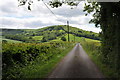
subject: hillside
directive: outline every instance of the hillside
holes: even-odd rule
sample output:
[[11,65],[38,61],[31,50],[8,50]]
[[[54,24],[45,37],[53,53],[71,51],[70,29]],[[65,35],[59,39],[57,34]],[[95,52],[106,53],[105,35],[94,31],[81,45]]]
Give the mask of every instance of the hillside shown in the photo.
[[[56,26],[51,26],[43,28],[37,29],[2,29],[2,34],[3,38],[8,39],[20,41],[25,42],[38,42],[36,43],[43,42],[47,42],[53,40],[60,40],[62,36],[63,38],[63,35],[66,39],[67,37],[67,32],[68,34],[67,27],[68,26],[62,25],[54,25]],[[70,37],[73,36],[79,37],[83,37],[96,40],[100,40],[99,36],[98,38],[98,33],[90,32],[92,31],[87,31],[74,27],[70,26],[70,30],[69,34],[70,32]],[[73,41],[72,39],[71,41]]]
[[[87,49],[91,48],[92,50],[91,46],[95,49],[91,51],[94,51],[98,49],[97,45],[95,44],[100,45],[98,34],[93,32],[87,31],[73,27],[70,26],[70,35],[69,33],[70,38],[70,42],[66,42],[68,41],[68,37],[67,26],[61,25],[57,25],[59,26],[52,26],[39,29],[2,29],[2,36],[0,36],[0,39],[1,37],[3,43],[2,46],[2,56],[3,60],[2,64],[4,64],[2,70],[3,68],[3,78],[7,79],[16,78],[46,78],[47,75],[53,70],[57,63],[65,57],[63,56],[66,56],[68,52],[70,52],[75,45],[74,41],[75,42],[80,42],[81,45],[85,44],[86,46],[87,44]],[[63,38],[67,40],[66,41],[62,40],[64,41],[60,40]],[[92,45],[88,46],[90,45],[86,43],[91,43]]]

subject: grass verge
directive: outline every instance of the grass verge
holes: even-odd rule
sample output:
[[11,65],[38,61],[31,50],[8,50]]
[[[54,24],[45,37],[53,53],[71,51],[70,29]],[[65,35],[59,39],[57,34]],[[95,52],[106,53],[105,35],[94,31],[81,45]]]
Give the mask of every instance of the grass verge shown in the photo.
[[23,78],[46,78],[49,74],[55,67],[58,62],[60,62],[63,57],[73,48],[74,44],[75,43],[73,43],[68,46],[70,47],[61,47],[66,49],[62,50],[64,51],[60,51],[61,53],[60,54],[56,54],[48,61],[44,63],[42,63],[38,61],[37,61],[33,64],[31,64],[25,67],[21,70],[22,73],[20,74],[24,74],[20,76]]
[[89,56],[92,60],[98,67],[103,74],[106,78],[113,78],[116,74],[115,75],[115,70],[112,68],[111,68],[107,65],[102,62],[102,57],[101,46],[100,48],[101,44],[100,42],[90,41],[85,41],[81,42],[81,43],[84,49]]

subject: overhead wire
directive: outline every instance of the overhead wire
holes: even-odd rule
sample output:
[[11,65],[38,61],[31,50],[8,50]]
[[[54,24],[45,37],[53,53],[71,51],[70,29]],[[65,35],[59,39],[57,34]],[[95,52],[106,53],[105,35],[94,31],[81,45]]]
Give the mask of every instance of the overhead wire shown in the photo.
[[42,1],[44,4],[53,15],[57,18],[58,18],[54,12],[47,6],[43,0]]
[[[58,18],[54,12],[49,8],[47,4],[44,4],[46,3],[42,0],[43,3],[52,14],[57,18]],[[65,11],[66,14],[69,15],[71,15],[67,13],[69,12]],[[66,21],[69,21],[68,16]],[[79,4],[81,2],[78,2],[78,6]],[[74,8],[73,9],[77,8],[77,6]]]
[[[42,1],[44,4],[52,14],[57,18],[58,18],[54,12],[46,5],[48,4],[45,4],[46,3],[42,0]],[[64,12],[68,15],[69,15],[66,11]],[[78,5],[80,3],[79,1]],[[76,7],[77,9],[77,6]],[[67,19],[68,21],[68,18]]]
[[[57,18],[58,18],[54,12],[46,5],[48,4],[44,4],[46,3],[42,0],[41,0],[43,3],[52,14]],[[64,12],[68,15],[69,15],[66,11]],[[79,6],[80,1],[78,4]],[[76,7],[77,9],[77,6]],[[68,18],[67,19],[68,21]]]

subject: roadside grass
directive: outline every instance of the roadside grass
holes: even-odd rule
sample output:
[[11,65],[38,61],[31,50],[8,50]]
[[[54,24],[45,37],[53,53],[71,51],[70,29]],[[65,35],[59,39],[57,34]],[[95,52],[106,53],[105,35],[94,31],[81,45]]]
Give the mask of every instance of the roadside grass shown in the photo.
[[116,75],[116,74],[115,70],[111,68],[102,62],[102,58],[101,45],[100,41],[95,41],[87,39],[86,41],[82,41],[81,44],[84,49],[93,62],[97,65],[100,70],[106,78],[111,78]]
[[22,69],[21,70],[21,71],[23,75],[20,77],[25,78],[46,78],[51,72],[55,67],[57,63],[59,63],[62,58],[73,48],[75,44],[74,43],[70,44],[70,45],[66,47],[62,47],[65,48],[60,50],[60,47],[58,51],[58,49],[54,49],[54,52],[58,53],[58,52],[61,54],[54,54],[54,56],[48,61],[44,63],[45,62],[39,62],[39,60],[35,61],[34,64],[31,64],[27,66]]

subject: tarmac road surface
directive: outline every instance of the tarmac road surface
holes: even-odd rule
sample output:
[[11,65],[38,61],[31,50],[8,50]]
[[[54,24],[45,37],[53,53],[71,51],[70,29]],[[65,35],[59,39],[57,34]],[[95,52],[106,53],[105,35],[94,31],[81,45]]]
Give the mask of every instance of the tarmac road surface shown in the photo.
[[83,49],[81,45],[79,44],[81,43],[77,43],[70,53],[67,54],[56,67],[48,77],[49,78],[104,78],[104,77],[100,71],[99,71],[98,67],[94,64],[86,53]]

